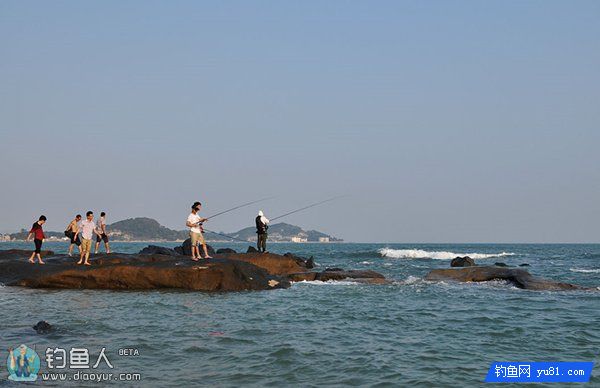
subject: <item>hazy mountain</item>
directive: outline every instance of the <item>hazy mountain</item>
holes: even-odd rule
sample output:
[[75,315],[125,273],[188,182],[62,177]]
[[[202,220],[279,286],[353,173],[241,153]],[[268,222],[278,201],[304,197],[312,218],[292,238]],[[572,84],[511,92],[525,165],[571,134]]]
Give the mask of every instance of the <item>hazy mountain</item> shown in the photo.
[[[109,236],[112,241],[171,241],[184,240],[189,237],[189,230],[176,231],[163,226],[157,221],[153,219],[144,217],[138,217],[120,221],[107,225],[107,229]],[[331,241],[344,241],[339,239],[315,230],[306,231],[299,227],[294,225],[283,223],[279,223],[268,227],[269,241],[290,242],[293,238],[299,241],[311,241],[318,242],[320,238],[325,238]],[[249,241],[256,241],[256,231],[255,227],[248,227],[234,233],[229,233],[221,232],[215,233],[206,231],[205,238],[208,241],[236,241],[240,240]],[[21,232],[10,234],[12,239],[23,240],[27,235],[27,230],[22,230]],[[65,237],[62,232],[57,232],[45,231],[46,235],[49,237],[53,236],[57,238]]]

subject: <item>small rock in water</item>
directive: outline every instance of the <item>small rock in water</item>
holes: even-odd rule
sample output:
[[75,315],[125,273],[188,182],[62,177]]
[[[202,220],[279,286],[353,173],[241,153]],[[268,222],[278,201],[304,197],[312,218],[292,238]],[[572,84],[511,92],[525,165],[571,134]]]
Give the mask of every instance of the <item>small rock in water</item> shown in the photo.
[[450,264],[451,267],[465,267],[476,266],[476,265],[473,259],[467,256],[463,257],[457,257],[452,260]]
[[313,256],[311,256],[306,262],[306,267],[307,269],[311,269],[315,267],[315,264]]
[[342,268],[334,267],[332,268],[326,268],[325,271],[328,272],[332,272],[343,271],[343,269]]
[[48,322],[44,321],[39,321],[35,326],[34,324],[33,329],[39,334],[46,334],[50,332],[53,328],[52,327]]
[[258,252],[258,250],[252,246],[249,246],[246,253],[254,253]]
[[501,262],[497,262],[493,264],[496,266],[501,267],[507,267],[509,266],[505,263]]
[[529,266],[531,265],[527,263],[523,263],[518,266],[522,267]]

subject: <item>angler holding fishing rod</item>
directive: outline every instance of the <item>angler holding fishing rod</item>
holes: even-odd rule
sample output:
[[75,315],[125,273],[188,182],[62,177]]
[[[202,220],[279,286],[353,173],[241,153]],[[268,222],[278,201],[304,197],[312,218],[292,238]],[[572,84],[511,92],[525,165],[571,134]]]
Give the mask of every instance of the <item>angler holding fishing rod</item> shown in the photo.
[[258,211],[258,215],[255,219],[255,223],[257,231],[257,247],[258,251],[264,253],[268,253],[266,250],[266,244],[268,236],[267,229],[268,231],[268,224],[273,221],[299,212],[334,200],[344,196],[338,196],[322,201],[291,211],[279,216],[275,217],[270,220],[265,216],[262,210]]
[[191,252],[192,260],[197,261],[202,258],[199,249],[198,244],[200,243],[203,248],[205,259],[213,258],[208,253],[206,243],[203,234],[205,230],[203,227],[203,223],[211,219],[237,209],[274,198],[273,196],[245,203],[215,214],[205,218],[201,217],[197,214],[200,210],[202,206],[200,202],[196,201],[192,206],[192,210],[186,221],[186,226],[190,228]]
[[186,226],[190,227],[191,251],[192,261],[197,261],[202,258],[199,251],[198,244],[199,242],[202,245],[205,257],[203,258],[207,259],[212,258],[208,253],[207,248],[203,234],[203,229],[202,224],[209,219],[207,218],[203,218],[196,214],[200,211],[202,204],[197,201],[192,205],[192,209],[191,213],[188,217],[186,222]]

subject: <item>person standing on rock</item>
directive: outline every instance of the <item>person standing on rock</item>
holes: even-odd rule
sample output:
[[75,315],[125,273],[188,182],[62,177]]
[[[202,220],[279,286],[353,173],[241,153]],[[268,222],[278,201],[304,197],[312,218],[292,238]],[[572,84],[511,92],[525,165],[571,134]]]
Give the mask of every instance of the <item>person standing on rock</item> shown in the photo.
[[106,231],[106,220],[105,222],[106,213],[101,211],[100,217],[97,223],[97,231],[98,235],[96,240],[95,249],[95,254],[97,254],[99,250],[100,241],[104,241],[105,249],[107,254],[109,254],[110,250],[108,237]]
[[71,258],[75,244],[81,253],[81,247],[80,249],[81,242],[77,234],[82,216],[78,213],[75,218],[70,222],[65,231],[65,235],[70,239],[70,243],[69,247],[68,254]]
[[42,225],[46,222],[47,218],[43,215],[41,215],[38,220],[33,224],[31,229],[25,241],[29,241],[32,235],[34,239],[35,249],[28,261],[33,264],[35,263],[34,257],[37,256],[39,264],[45,264],[41,257],[41,250],[42,244],[46,236],[43,231]]
[[93,220],[93,212],[89,210],[86,214],[86,220],[82,221],[79,229],[77,233],[78,235],[81,234],[80,259],[77,264],[91,265],[89,261],[90,252],[92,247],[92,239],[95,233],[98,237],[99,235],[96,229],[96,226]]
[[197,214],[201,208],[201,202],[194,202],[191,213],[187,219],[186,224],[190,229],[191,248],[191,252],[192,260],[197,261],[202,258],[200,254],[198,245],[199,243],[202,245],[204,253],[206,259],[212,258],[208,253],[206,244],[203,235],[202,223],[208,220],[201,217]]
[[267,253],[266,252],[267,232],[269,221],[264,215],[263,211],[260,210],[255,220],[257,231],[257,248],[259,252]]

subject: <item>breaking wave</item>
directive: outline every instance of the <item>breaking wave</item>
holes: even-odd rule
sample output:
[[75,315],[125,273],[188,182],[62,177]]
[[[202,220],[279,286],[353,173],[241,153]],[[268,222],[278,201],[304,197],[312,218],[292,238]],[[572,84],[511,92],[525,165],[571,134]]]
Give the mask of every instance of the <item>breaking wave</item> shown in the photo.
[[428,251],[417,249],[399,249],[383,248],[378,251],[381,256],[390,258],[401,259],[418,259],[425,258],[441,260],[453,259],[458,256],[468,256],[473,259],[482,259],[499,257],[512,256],[516,254],[512,253],[506,252],[488,254],[480,253],[458,253],[443,251]]
[[570,268],[570,271],[574,272],[585,273],[600,273],[600,269],[588,269],[574,268]]

